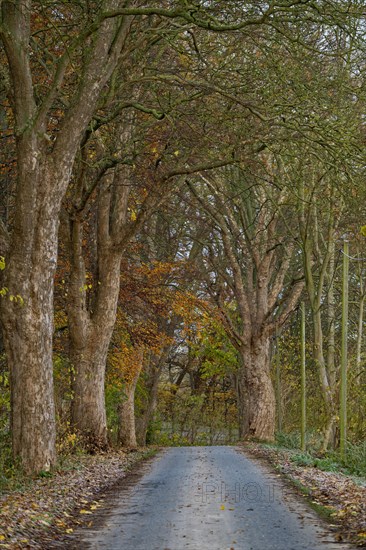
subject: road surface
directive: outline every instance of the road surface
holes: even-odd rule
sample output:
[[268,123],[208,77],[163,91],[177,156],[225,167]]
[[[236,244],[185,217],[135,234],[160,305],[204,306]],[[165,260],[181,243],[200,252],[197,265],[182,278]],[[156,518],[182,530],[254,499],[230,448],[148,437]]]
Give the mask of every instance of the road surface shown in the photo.
[[150,463],[144,466],[141,474],[133,481],[120,488],[109,503],[103,526],[82,532],[78,549],[137,550],[342,550],[349,546],[335,542],[330,531],[276,473],[248,458],[237,447],[191,447],[171,448],[163,451]]

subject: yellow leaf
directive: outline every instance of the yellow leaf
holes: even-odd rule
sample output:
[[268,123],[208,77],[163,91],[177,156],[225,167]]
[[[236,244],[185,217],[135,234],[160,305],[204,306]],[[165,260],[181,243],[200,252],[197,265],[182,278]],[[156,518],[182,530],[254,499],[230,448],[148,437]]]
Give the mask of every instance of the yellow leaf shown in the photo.
[[91,512],[87,510],[83,509],[81,509],[80,512],[80,514],[91,514]]
[[181,64],[185,67],[189,67],[191,62],[190,61],[189,57],[183,54],[179,54],[179,58],[181,62]]
[[65,532],[68,533],[72,533],[73,531],[73,529],[72,528],[68,528],[68,530],[67,528]]
[[179,156],[179,150],[175,150],[177,151],[174,151],[174,155],[177,156]]
[[225,505],[221,505],[220,509],[223,510],[225,510]]
[[56,520],[56,524],[61,527],[64,527],[65,526],[65,522],[61,520]]
[[4,539],[7,538],[3,535],[0,535],[0,541],[6,540]]

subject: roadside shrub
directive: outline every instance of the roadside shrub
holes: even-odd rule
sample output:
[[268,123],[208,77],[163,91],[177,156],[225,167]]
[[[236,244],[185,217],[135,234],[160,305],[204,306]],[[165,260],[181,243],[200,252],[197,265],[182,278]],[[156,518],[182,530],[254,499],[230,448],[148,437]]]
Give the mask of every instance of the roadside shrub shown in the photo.
[[358,444],[347,443],[347,452],[346,456],[345,465],[350,472],[355,475],[360,476],[366,477],[366,440]]
[[29,481],[24,474],[19,466],[18,462],[13,460],[11,441],[11,435],[9,429],[0,429],[0,494],[5,491],[12,490],[16,490],[24,486]]
[[279,447],[291,449],[295,452],[290,454],[290,461],[301,467],[315,467],[323,471],[336,472],[340,472],[351,475],[366,477],[366,441],[357,444],[347,443],[347,452],[345,460],[341,459],[339,451],[328,451],[325,455],[321,456],[317,455],[317,450],[311,447],[305,452],[297,452],[295,447],[290,447],[293,440],[296,444],[296,438],[292,440],[292,434],[287,439],[286,434],[278,434],[281,436],[277,438],[277,444]]
[[314,466],[324,471],[335,472],[342,470],[342,466],[336,454],[334,453],[330,453],[330,455],[323,458],[317,458],[317,456],[314,460]]
[[307,453],[296,453],[291,456],[291,461],[298,465],[299,466],[311,467],[315,465],[315,461],[311,454]]
[[275,438],[276,444],[281,447],[287,448],[290,449],[296,449],[300,447],[300,434],[297,432],[286,433],[282,432],[277,432]]
[[177,433],[169,433],[162,431],[158,430],[153,433],[152,443],[162,446],[174,447],[185,446],[191,446],[191,444],[188,439],[188,438]]

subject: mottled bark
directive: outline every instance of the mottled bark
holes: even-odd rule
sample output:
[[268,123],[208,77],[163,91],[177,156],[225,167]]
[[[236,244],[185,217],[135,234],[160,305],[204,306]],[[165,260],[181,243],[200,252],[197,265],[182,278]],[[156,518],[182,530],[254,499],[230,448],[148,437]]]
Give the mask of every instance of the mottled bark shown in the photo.
[[240,398],[239,403],[239,429],[240,437],[244,438],[252,438],[267,441],[273,441],[275,430],[275,412],[276,408],[275,393],[270,374],[270,340],[267,338],[262,338],[253,343],[252,347],[244,348],[241,353],[242,363],[241,371],[238,378],[239,394]]
[[98,335],[94,335],[92,330],[89,335],[90,341],[86,342],[86,346],[80,356],[78,350],[73,350],[71,356],[72,363],[74,371],[74,382],[73,387],[74,397],[72,405],[72,417],[73,425],[78,434],[81,434],[83,441],[89,449],[100,448],[105,448],[107,445],[107,433],[104,388],[105,366],[105,360],[106,352],[99,341],[96,345]]
[[[53,334],[53,281],[57,259],[58,205],[59,201],[56,195],[52,201],[47,191],[51,186],[54,175],[47,165],[37,170],[31,170],[31,151],[28,155],[29,163],[24,162],[20,168],[18,201],[11,242],[6,258],[6,269],[4,273],[4,286],[9,289],[1,304],[1,313],[5,346],[11,379],[11,426],[14,456],[20,459],[24,469],[28,473],[41,470],[47,470],[55,463],[55,416],[53,394],[52,338]],[[39,177],[42,177],[45,192],[36,194],[26,192],[25,180],[32,181],[37,185]],[[25,175],[26,168],[27,163],[29,170]],[[43,223],[36,223],[40,218]]]
[[327,275],[328,288],[327,295],[327,367],[330,389],[332,393],[328,409],[328,413],[327,423],[324,430],[324,435],[322,447],[325,452],[329,446],[335,449],[336,443],[336,437],[337,417],[335,403],[335,394],[337,378],[337,371],[335,361],[335,353],[336,349],[335,336],[336,314],[335,307],[334,282],[335,276],[335,243],[333,239],[329,244],[330,253],[329,268]]

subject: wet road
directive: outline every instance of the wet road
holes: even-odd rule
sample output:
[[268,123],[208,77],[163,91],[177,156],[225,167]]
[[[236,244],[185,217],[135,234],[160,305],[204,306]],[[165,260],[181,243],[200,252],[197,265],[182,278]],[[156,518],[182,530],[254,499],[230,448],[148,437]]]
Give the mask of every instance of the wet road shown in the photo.
[[307,507],[277,475],[258,463],[249,459],[239,450],[234,447],[188,447],[184,448],[171,448],[162,452],[146,467],[143,475],[132,486],[122,487],[113,498],[104,526],[83,533],[79,548],[118,550],[324,550],[342,550],[349,547],[334,541],[332,535]]

